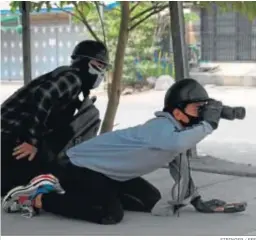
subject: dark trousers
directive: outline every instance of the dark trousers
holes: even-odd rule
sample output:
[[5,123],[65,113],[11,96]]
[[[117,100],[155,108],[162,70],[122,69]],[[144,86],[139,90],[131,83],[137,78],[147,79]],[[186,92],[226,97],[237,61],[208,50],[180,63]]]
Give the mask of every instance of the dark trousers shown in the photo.
[[146,212],[150,212],[153,207],[161,197],[160,192],[151,184],[142,178],[138,178],[123,182],[115,181],[100,173],[84,168],[77,167],[71,164],[66,169],[68,173],[59,176],[61,185],[65,189],[66,193],[63,196],[55,193],[44,195],[42,199],[43,209],[48,212],[71,218],[79,219],[101,224],[115,224],[120,222],[123,218],[124,214],[124,210]]
[[32,162],[25,159],[16,160],[12,156],[13,148],[18,145],[13,139],[2,135],[1,168],[1,196],[4,196],[8,191],[17,186],[27,184],[33,178],[38,175],[48,173],[52,173],[59,179],[62,186],[66,192],[63,196],[55,193],[47,194],[43,196],[43,210],[66,217],[79,219],[101,224],[114,224],[121,221],[124,214],[124,210],[150,212],[155,203],[161,198],[160,193],[152,184],[141,178],[137,178],[129,181],[121,182],[113,180],[100,173],[84,168],[77,167],[70,163],[63,167],[53,162],[47,162],[47,150],[45,149],[38,152],[36,157]]

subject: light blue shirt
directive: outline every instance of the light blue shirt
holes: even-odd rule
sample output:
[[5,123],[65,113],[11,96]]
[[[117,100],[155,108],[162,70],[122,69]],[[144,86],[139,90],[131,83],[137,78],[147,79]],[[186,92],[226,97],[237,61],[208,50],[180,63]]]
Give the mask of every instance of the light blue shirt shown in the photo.
[[164,112],[155,112],[156,117],[141,125],[111,132],[106,133],[79,144],[69,149],[67,154],[74,165],[87,168],[101,173],[115,180],[124,181],[132,179],[149,173],[162,167],[173,160],[179,154],[193,147],[213,131],[212,127],[207,122],[203,122],[190,128],[182,128],[180,124],[168,113]]

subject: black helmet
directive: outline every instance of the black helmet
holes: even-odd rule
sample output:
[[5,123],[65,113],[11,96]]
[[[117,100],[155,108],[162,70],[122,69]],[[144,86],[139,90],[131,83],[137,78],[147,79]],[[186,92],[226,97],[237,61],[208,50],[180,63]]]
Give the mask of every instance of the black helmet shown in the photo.
[[207,92],[202,85],[195,80],[190,78],[188,78],[176,82],[167,90],[164,101],[164,106],[165,108],[170,107],[179,107],[180,105],[197,102],[202,102],[207,101],[210,99]]
[[76,45],[71,56],[72,60],[76,60],[86,58],[93,59],[101,62],[109,66],[109,58],[108,51],[104,43],[98,41],[90,40],[86,40],[81,42]]

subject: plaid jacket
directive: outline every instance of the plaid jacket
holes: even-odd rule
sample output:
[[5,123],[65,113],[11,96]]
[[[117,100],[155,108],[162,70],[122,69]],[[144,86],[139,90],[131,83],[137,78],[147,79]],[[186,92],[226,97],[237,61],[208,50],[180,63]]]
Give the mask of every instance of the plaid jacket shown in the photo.
[[81,91],[82,82],[74,70],[67,67],[60,67],[51,72],[39,77],[25,86],[21,88],[5,101],[1,107],[1,132],[4,133],[13,135],[18,138],[22,137],[22,141],[26,141],[34,145],[37,145],[39,139],[49,131],[49,117],[54,111],[61,112],[60,107],[64,110],[67,105],[74,100],[76,100]]

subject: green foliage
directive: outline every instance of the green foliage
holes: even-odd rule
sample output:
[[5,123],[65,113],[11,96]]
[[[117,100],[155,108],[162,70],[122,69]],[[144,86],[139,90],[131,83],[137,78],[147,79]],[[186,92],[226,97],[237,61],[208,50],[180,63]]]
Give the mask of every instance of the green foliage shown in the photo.
[[[123,81],[129,81],[136,80],[135,74],[136,70],[134,67],[134,58],[137,57],[146,58],[151,57],[155,49],[155,37],[154,33],[157,26],[156,14],[163,9],[168,7],[168,3],[164,2],[131,2],[130,5],[129,37],[125,60],[124,75]],[[31,11],[40,11],[41,8],[47,7],[48,11],[55,7],[63,8],[63,11],[67,11],[63,7],[67,5],[72,5],[75,11],[71,12],[67,12],[72,16],[72,20],[76,23],[83,23],[87,28],[93,39],[104,40],[110,51],[110,56],[111,62],[114,62],[120,23],[121,15],[120,7],[118,7],[109,11],[104,11],[104,23],[102,27],[102,21],[99,9],[99,3],[95,1],[79,2],[75,1],[62,1],[55,3],[47,1],[43,1],[39,2],[31,2]],[[11,7],[13,11],[17,10],[20,3],[16,1],[11,2]]]
[[[130,32],[130,34],[126,51],[127,54],[125,58],[125,64],[123,81],[137,81],[136,72],[141,72],[145,79],[145,73],[149,75],[153,68],[151,69],[145,60],[136,65],[135,64],[135,58],[144,59],[151,59],[155,50],[156,50],[155,45],[155,38],[154,34],[157,26],[157,20],[156,15],[154,15],[150,17],[149,16],[148,20],[139,25]],[[133,16],[137,15],[142,12],[149,8],[153,5],[149,2],[142,2],[134,9]],[[151,63],[153,67],[153,62],[151,62]],[[127,56],[131,56],[130,58]]]
[[142,76],[143,80],[144,80],[148,77],[158,77],[161,75],[166,74],[170,74],[170,70],[169,65],[163,65],[159,59],[157,62],[156,62],[148,60],[144,60],[142,61],[136,65],[136,69]]
[[[154,47],[154,35],[155,29],[157,25],[156,16],[153,15],[141,24],[137,25],[137,27],[130,31],[129,36],[126,52],[124,68],[124,72],[123,76],[122,81],[131,83],[137,81],[136,74],[137,68],[134,62],[136,57],[145,58],[152,58],[153,53],[155,49]],[[106,35],[106,43],[110,52],[110,58],[113,63],[114,59],[119,31],[119,28],[121,16],[120,8],[118,7],[110,11],[104,11],[104,28]],[[103,30],[101,24],[99,20],[99,15],[96,9],[93,9],[87,16],[88,23],[95,28],[94,30],[98,37],[104,39]],[[149,2],[141,2],[135,6],[135,3],[131,4],[131,9],[133,9],[131,19],[146,10],[151,8],[152,4]],[[136,24],[140,18],[136,18],[138,19],[134,19]],[[130,25],[132,26],[132,20]]]
[[[135,64],[134,58],[131,59],[132,63],[130,68],[130,74],[135,78],[128,78],[128,76],[125,77],[127,78],[125,82],[133,83],[137,81],[136,77],[136,72],[139,73],[141,79],[140,80],[144,81],[149,77],[158,77],[161,75],[173,75],[173,63],[172,58],[169,57],[168,54],[163,55],[160,51],[157,59],[154,60],[152,56],[153,54],[147,59],[141,59]],[[126,65],[129,66],[129,64]]]
[[13,1],[10,3],[11,11],[14,12],[19,9],[20,3],[19,1]]
[[158,76],[158,72],[160,68],[159,64],[154,62],[150,60],[143,60],[137,64],[136,67],[137,71],[142,75],[143,79],[144,79],[149,76],[156,77]]
[[186,23],[189,22],[194,22],[200,20],[199,15],[194,12],[190,12],[192,13],[184,13],[184,20]]

